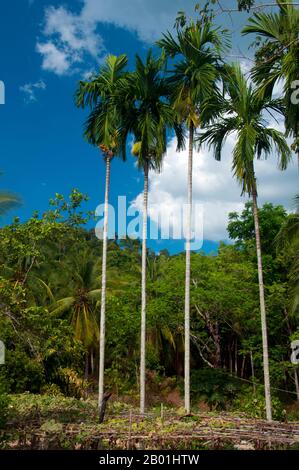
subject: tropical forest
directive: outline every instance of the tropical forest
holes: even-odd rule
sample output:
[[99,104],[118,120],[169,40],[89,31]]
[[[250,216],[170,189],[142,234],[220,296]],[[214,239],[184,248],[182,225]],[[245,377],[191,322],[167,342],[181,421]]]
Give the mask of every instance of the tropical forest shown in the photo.
[[[172,17],[171,26],[130,61],[125,46],[121,54],[107,53],[93,73],[72,81],[72,95],[68,98],[81,125],[80,139],[91,149],[102,172],[95,189],[102,204],[101,223],[90,204],[90,194],[68,177],[71,189],[67,193],[58,184],[43,211],[37,206],[26,219],[18,214],[26,203],[21,189],[0,190],[0,450],[142,450],[146,449],[169,450],[275,450],[299,449],[299,190],[290,185],[287,204],[273,202],[271,194],[280,194],[280,178],[289,170],[299,182],[299,4],[293,0],[257,1],[252,0],[212,1],[194,3],[191,15],[182,9]],[[240,210],[229,210],[225,228],[227,236],[209,251],[193,247],[194,191],[197,175],[194,169],[201,154],[207,152],[222,172],[226,141],[231,143],[229,162],[231,184],[238,184]],[[186,153],[184,180],[185,227],[182,248],[174,252],[162,244],[157,250],[151,242],[150,230],[152,175],[163,174],[170,140],[176,144],[174,161]],[[141,183],[139,237],[121,236],[117,229],[111,238],[111,192],[118,193],[119,168],[126,168],[132,161]],[[247,15],[239,35],[249,41],[250,68],[245,70],[243,58],[233,54],[233,23],[219,21],[219,15]],[[276,164],[272,193],[260,200],[264,188],[257,167]],[[64,131],[57,128],[53,141]],[[92,164],[82,155],[82,165]],[[42,83],[34,89],[43,94]]]

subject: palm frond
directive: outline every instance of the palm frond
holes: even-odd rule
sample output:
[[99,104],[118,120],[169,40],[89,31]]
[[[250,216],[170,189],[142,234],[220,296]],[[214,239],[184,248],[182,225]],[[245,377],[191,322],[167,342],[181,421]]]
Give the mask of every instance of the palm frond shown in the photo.
[[0,216],[2,216],[10,210],[19,206],[20,206],[21,202],[20,198],[16,195],[12,193],[8,192],[2,192],[4,191],[0,192]]
[[[236,133],[236,141],[233,152],[233,162],[232,167],[234,175],[242,187],[242,192],[251,195],[256,188],[256,184],[254,168],[254,158],[268,157],[274,151],[277,155],[280,169],[284,171],[291,160],[292,156],[284,135],[276,129],[269,128],[264,116],[265,111],[272,112],[283,112],[285,108],[282,101],[259,93],[258,89],[253,87],[244,76],[238,63],[224,67],[223,74],[225,81],[225,96],[222,100],[219,95],[214,102],[214,117],[211,124],[207,125],[205,131],[196,136],[196,141],[201,145],[205,143],[214,150],[214,157],[220,161],[223,145],[230,134]],[[203,105],[208,107],[208,102]]]
[[285,123],[287,134],[298,138],[298,123],[299,115],[298,106],[294,105],[292,98],[291,100],[292,93],[291,84],[298,79],[299,73],[299,10],[290,2],[283,0],[277,1],[279,9],[276,13],[255,12],[249,20],[249,24],[243,29],[243,34],[255,34],[265,39],[256,54],[256,63],[252,71],[252,77],[255,83],[259,85],[259,92],[260,96],[266,96],[270,97],[273,93],[274,87],[279,81],[284,80],[285,84],[283,95],[284,103],[286,108],[285,113]]
[[71,297],[67,297],[59,300],[52,305],[49,310],[51,314],[57,316],[63,313],[65,313],[71,309],[75,302],[75,299],[72,295]]
[[42,279],[38,278],[37,279],[39,282],[44,288],[46,292],[48,297],[52,303],[53,305],[56,301],[54,295],[51,289],[48,284],[45,283]]
[[119,102],[117,98],[118,90],[118,86],[124,82],[126,75],[124,69],[127,64],[127,55],[122,55],[118,56],[110,55],[106,58],[105,64],[100,68],[98,76],[92,77],[90,81],[80,82],[76,92],[75,101],[77,106],[84,108],[88,105],[91,109],[90,114],[85,124],[84,136],[92,144],[98,146],[103,145],[114,153],[120,155],[125,158],[124,146],[119,129],[121,125],[120,118],[120,112],[118,112],[118,106]]

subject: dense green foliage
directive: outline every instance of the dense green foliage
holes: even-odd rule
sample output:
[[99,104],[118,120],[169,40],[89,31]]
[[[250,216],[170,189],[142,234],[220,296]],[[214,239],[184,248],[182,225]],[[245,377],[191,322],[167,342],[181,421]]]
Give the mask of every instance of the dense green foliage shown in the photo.
[[1,377],[0,380],[0,428],[2,428],[6,423],[9,412],[9,408],[10,400],[5,386]]
[[[80,214],[80,221],[89,219],[81,207],[86,198],[75,190],[67,202],[58,194],[62,209],[57,209],[57,198],[51,202],[52,207],[41,219],[35,216],[25,223],[15,222],[0,231],[1,304],[0,323],[1,338],[6,346],[6,363],[0,370],[7,391],[18,393],[26,391],[34,392],[59,393],[77,397],[84,396],[96,389],[98,358],[97,328],[100,307],[97,294],[101,276],[101,242],[89,231],[73,223]],[[228,230],[236,245],[221,245],[217,256],[192,253],[191,300],[191,364],[192,374],[191,389],[193,400],[204,400],[213,408],[225,408],[239,402],[241,409],[247,409],[244,404],[250,381],[262,384],[262,356],[254,234],[251,208],[248,204],[241,214],[231,214]],[[107,371],[107,386],[118,395],[137,395],[136,374],[139,362],[140,269],[141,245],[137,240],[109,241],[108,276],[106,365]],[[154,387],[155,377],[176,377],[175,383],[179,384],[183,371],[184,345],[183,341],[184,255],[171,256],[164,250],[158,255],[148,250],[147,258],[148,274],[148,319],[147,354],[148,388]],[[288,269],[292,262],[292,254],[278,252],[274,241],[281,228],[290,219],[282,207],[266,204],[260,211],[261,230],[264,235],[265,250],[264,259],[270,347],[271,378],[273,387],[288,390],[292,394],[276,393],[285,402],[295,397],[294,377],[289,359],[289,342],[296,332],[297,324],[295,317],[289,316],[289,284]],[[79,198],[80,204],[71,204],[75,193]],[[250,354],[254,361],[254,374],[251,367]],[[244,400],[240,396],[244,387]]]

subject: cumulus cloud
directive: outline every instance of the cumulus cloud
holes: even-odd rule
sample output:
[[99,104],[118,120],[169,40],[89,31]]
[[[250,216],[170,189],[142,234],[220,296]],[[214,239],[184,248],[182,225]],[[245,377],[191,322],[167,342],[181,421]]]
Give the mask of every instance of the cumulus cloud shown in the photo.
[[25,102],[33,102],[37,100],[36,95],[36,91],[39,90],[45,90],[46,88],[46,83],[42,80],[40,80],[34,83],[28,83],[21,86],[20,87],[20,91],[24,94],[24,98]]
[[45,15],[45,24],[43,32],[44,38],[39,40],[36,46],[37,50],[43,57],[42,68],[60,75],[68,74],[78,67],[78,64],[82,63],[86,55],[88,55],[97,60],[99,59],[104,50],[103,41],[100,35],[96,34],[97,23],[91,17],[90,19],[80,14],[77,15],[63,7],[47,7]]
[[37,43],[37,50],[43,57],[42,67],[44,70],[51,71],[59,75],[63,75],[69,71],[73,60],[70,56],[68,52],[58,49],[54,43],[50,42],[44,43]]
[[[211,152],[205,148],[198,152],[194,152],[193,185],[193,196],[194,204],[203,207],[203,238],[216,241],[228,239],[226,230],[229,212],[242,211],[247,198],[240,195],[241,190],[237,182],[233,179],[231,169],[231,156],[235,138],[232,134],[228,139],[223,152],[223,158],[221,162],[215,161]],[[186,202],[187,192],[187,166],[188,154],[187,150],[177,153],[175,138],[169,142],[167,154],[164,161],[163,170],[160,174],[150,173],[149,214],[150,220],[155,221],[168,216],[170,210],[174,214],[180,214],[179,208]],[[292,206],[292,198],[298,189],[298,177],[296,165],[292,163],[285,172],[278,171],[276,158],[274,156],[266,160],[256,161],[256,169],[259,191],[259,203],[271,202],[275,204],[282,204],[291,210]],[[142,211],[142,194],[138,194],[131,206]],[[174,218],[173,225],[175,231],[179,223],[180,219]]]
[[96,73],[95,70],[86,70],[85,72],[84,70],[82,76],[83,80],[90,80],[95,74]]

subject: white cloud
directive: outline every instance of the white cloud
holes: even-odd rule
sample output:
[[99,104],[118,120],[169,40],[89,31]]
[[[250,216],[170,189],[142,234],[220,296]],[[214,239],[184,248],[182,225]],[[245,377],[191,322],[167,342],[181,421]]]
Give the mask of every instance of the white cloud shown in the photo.
[[254,64],[253,60],[248,59],[244,58],[240,60],[240,65],[242,72],[246,77],[249,81],[250,79],[250,73],[252,68]]
[[72,62],[72,57],[65,51],[59,50],[55,44],[51,42],[44,43],[37,43],[37,50],[43,57],[42,67],[44,70],[51,71],[59,75],[63,75],[67,73],[70,69]]
[[91,79],[95,74],[96,73],[95,70],[86,70],[88,71],[84,71],[82,75],[83,80],[87,80],[86,81]]
[[45,26],[43,32],[45,40],[39,40],[37,44],[37,51],[43,56],[42,68],[60,75],[68,74],[74,71],[78,65],[82,63],[86,55],[91,56],[94,60],[99,60],[104,50],[102,38],[96,32],[97,23],[92,19],[85,18],[82,14],[77,15],[62,7],[47,7],[45,15]]
[[57,35],[60,41],[73,51],[80,51],[84,50],[92,55],[96,57],[99,52],[99,48],[101,48],[101,39],[95,32],[95,26],[93,18],[88,19],[81,15],[74,14],[62,7],[55,8],[50,6],[46,11],[46,23],[44,33],[49,36],[53,35]]
[[[235,137],[231,135],[224,148],[222,161],[218,162],[214,160],[211,152],[206,149],[194,153],[193,184],[193,198],[194,204],[203,204],[203,238],[217,241],[228,239],[226,229],[229,213],[242,210],[247,199],[240,196],[241,190],[238,184],[233,178],[231,170],[231,156]],[[167,216],[169,209],[174,214],[178,213],[178,209],[185,203],[187,194],[187,164],[188,154],[187,150],[177,153],[175,138],[169,144],[167,154],[165,158],[161,174],[150,172],[149,217],[156,222],[159,212],[162,217]],[[292,198],[298,189],[298,177],[296,165],[292,164],[285,172],[280,172],[277,167],[277,162],[273,156],[266,161],[256,161],[256,169],[259,191],[259,203],[271,202],[275,204],[282,204],[291,210],[292,206]],[[142,194],[139,194],[132,205],[142,211]],[[175,229],[180,220],[174,220],[173,225]]]
[[42,80],[40,80],[34,83],[28,83],[22,86],[20,86],[20,91],[24,93],[25,95],[25,99],[24,97],[25,102],[32,102],[37,100],[36,95],[36,91],[39,90],[45,90],[46,88],[46,83]]
[[277,81],[275,85],[273,90],[273,94],[274,98],[278,98],[282,96],[284,92],[285,82],[285,80],[283,79],[279,79],[281,80]]

